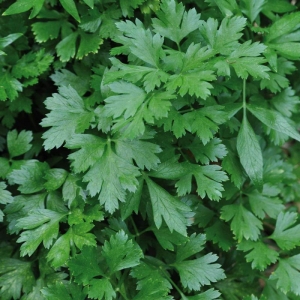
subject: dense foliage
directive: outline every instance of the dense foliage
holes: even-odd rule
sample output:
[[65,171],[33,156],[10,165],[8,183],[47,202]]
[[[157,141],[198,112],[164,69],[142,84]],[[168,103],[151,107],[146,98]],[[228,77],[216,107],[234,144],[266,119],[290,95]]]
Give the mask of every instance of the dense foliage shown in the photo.
[[300,1],[274,0],[135,0],[1,0],[0,37],[0,223],[0,298],[30,300],[109,299],[146,300],[175,299],[205,300],[216,299],[280,300],[300,299],[300,223],[298,219],[300,204],[299,132],[300,52]]

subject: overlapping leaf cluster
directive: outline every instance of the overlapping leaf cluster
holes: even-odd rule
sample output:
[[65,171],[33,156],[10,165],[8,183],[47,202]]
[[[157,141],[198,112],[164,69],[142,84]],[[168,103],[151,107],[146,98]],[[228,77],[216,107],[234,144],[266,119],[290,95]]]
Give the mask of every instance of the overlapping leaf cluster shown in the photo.
[[123,299],[146,300],[169,299],[283,299],[300,299],[299,177],[299,101],[300,19],[299,4],[285,0],[221,0],[182,1],[168,0],[82,0],[7,0],[1,2],[0,35],[0,178],[0,254],[0,299],[54,299]]

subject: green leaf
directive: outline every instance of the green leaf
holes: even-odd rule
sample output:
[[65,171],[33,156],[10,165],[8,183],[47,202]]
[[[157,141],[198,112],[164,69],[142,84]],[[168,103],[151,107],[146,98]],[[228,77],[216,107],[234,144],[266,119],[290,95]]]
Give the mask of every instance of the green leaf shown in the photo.
[[240,204],[232,204],[230,205],[226,205],[222,207],[221,218],[228,222],[231,220],[231,226],[230,224],[231,229],[235,235],[235,236],[240,243],[244,237],[247,241],[249,239],[254,241],[258,239],[260,234],[260,230],[262,229],[262,222],[258,219],[248,210],[244,206]]
[[10,164],[8,159],[3,157],[0,157],[0,177],[3,179],[5,179],[7,175],[10,171]]
[[296,223],[297,219],[297,213],[289,212],[285,212],[287,213],[280,212],[280,213],[277,218],[276,223],[275,231],[273,233],[270,237],[271,239],[275,240],[279,247],[285,250],[289,250],[294,248],[299,245],[300,245],[300,233],[299,228],[300,230],[300,225],[295,225],[297,226],[291,227]]
[[169,179],[180,179],[176,184],[178,194],[181,196],[191,192],[191,185],[193,176],[196,180],[197,186],[197,192],[200,197],[203,198],[206,196],[212,200],[219,200],[222,195],[221,192],[224,190],[221,182],[226,181],[228,178],[218,165],[214,165],[200,166],[200,165],[188,163],[178,163],[178,159],[175,157],[159,165],[157,169],[148,175],[158,178]]
[[81,223],[73,225],[71,229],[69,229],[67,233],[61,236],[54,244],[51,248],[47,256],[47,261],[51,261],[51,265],[55,268],[62,266],[67,262],[70,256],[71,245],[75,245],[78,249],[82,250],[84,246],[96,246],[96,240],[95,242],[96,236],[88,232],[95,226],[92,224],[86,223],[82,221]]
[[187,239],[188,238],[175,231],[171,233],[168,227],[164,225],[163,225],[158,229],[154,228],[152,230],[158,242],[161,246],[163,249],[168,250],[174,251],[174,245],[180,246],[183,242],[184,243]]
[[142,257],[143,259],[143,252],[137,244],[133,243],[131,239],[129,239],[125,232],[121,230],[111,237],[109,241],[105,241],[105,242],[102,248],[102,254],[106,261],[108,265],[110,270],[110,275],[120,270],[133,267],[139,264]]
[[161,148],[157,145],[143,140],[132,140],[132,141],[120,139],[116,141],[116,153],[121,157],[125,159],[133,159],[138,167],[143,170],[145,168],[149,170],[154,169],[160,162],[160,161],[156,154],[162,152]]
[[243,0],[242,3],[243,9],[242,7],[242,12],[249,18],[251,23],[253,23],[261,11],[263,10],[264,6],[267,2],[266,0]]
[[251,126],[246,117],[244,117],[239,132],[237,139],[237,149],[240,159],[242,165],[253,183],[258,186],[261,186],[263,182],[263,165],[262,152],[259,143],[255,134]]
[[127,50],[129,50],[132,54],[146,63],[150,65],[159,69],[159,61],[161,56],[163,56],[163,52],[162,47],[164,40],[159,34],[152,35],[151,31],[149,29],[145,30],[143,24],[136,18],[136,24],[128,20],[125,22],[120,22],[116,24],[117,28],[127,37],[119,37],[121,43],[125,45]]
[[47,287],[41,290],[41,292],[45,298],[46,299],[60,300],[64,299],[68,300],[72,300],[69,293],[66,288],[66,286],[62,283],[56,283],[55,285]]
[[226,172],[230,174],[231,183],[232,181],[236,187],[240,189],[244,181],[244,172],[239,159],[235,153],[229,149],[228,153],[222,162],[222,167]]
[[296,255],[288,258],[282,259],[279,260],[279,263],[277,269],[271,274],[270,279],[274,280],[278,279],[276,286],[279,289],[285,294],[290,291],[299,296],[300,294],[300,287],[298,283],[299,283],[300,277],[300,255]]
[[61,28],[67,23],[62,22],[62,20],[55,20],[57,21],[40,22],[36,22],[31,25],[33,33],[34,33],[35,39],[38,43],[42,43],[48,41],[49,39],[52,40],[58,38]]
[[54,82],[56,86],[61,87],[65,86],[69,86],[69,85],[76,90],[79,95],[79,96],[83,96],[87,91],[89,88],[89,82],[88,78],[83,78],[83,76],[78,76],[71,72],[66,69],[59,69],[61,70],[57,71],[52,75],[50,77]]
[[11,44],[16,40],[24,34],[21,33],[14,33],[10,34],[4,37],[0,38],[0,49],[3,49],[7,47],[7,46]]
[[218,125],[226,122],[228,116],[223,110],[223,106],[214,105],[216,106],[210,106],[191,112],[185,113],[182,120],[184,129],[189,131],[192,133],[196,133],[204,145],[205,145],[213,138],[215,133],[220,129]]
[[173,0],[167,0],[162,2],[160,10],[156,12],[157,18],[152,19],[154,30],[161,35],[168,38],[173,41],[178,45],[188,34],[194,31],[199,28],[200,22],[200,14],[197,14],[195,8],[191,9],[187,12],[186,12],[182,3],[178,4]]
[[214,254],[210,253],[202,257],[192,260],[177,262],[174,265],[179,273],[180,279],[183,287],[198,291],[202,286],[211,284],[211,282],[216,282],[226,277],[223,270],[221,269],[221,265],[214,262],[219,258]]
[[215,51],[225,55],[229,55],[233,51],[235,50],[239,43],[237,42],[242,35],[241,31],[243,30],[246,25],[247,19],[239,16],[234,16],[236,17],[228,18],[228,17],[223,19],[218,30],[218,21],[214,19],[210,18],[206,22],[202,22],[200,26],[200,31],[203,36],[205,40]]
[[131,270],[131,275],[138,280],[137,286],[138,294],[132,299],[137,300],[151,300],[156,299],[171,300],[172,298],[168,295],[170,290],[172,286],[166,277],[159,268],[154,267],[150,262],[149,264],[143,262]]
[[55,268],[57,268],[64,265],[70,257],[70,244],[71,240],[70,237],[70,233],[68,232],[57,239],[57,240],[51,248],[47,255],[47,260],[52,263],[50,264]]
[[300,22],[300,12],[294,12],[296,13],[287,14],[278,19],[278,20],[271,25],[269,29],[269,33],[266,36],[266,42],[269,42],[274,40],[295,30],[299,24]]
[[262,79],[269,79],[269,74],[266,72],[271,70],[269,68],[261,64],[265,62],[265,59],[260,57],[241,57],[243,58],[238,58],[230,60],[230,62],[235,70],[238,77],[240,77],[243,79],[247,79],[249,74],[254,77],[256,78],[258,77]]
[[268,1],[265,5],[263,13],[269,12],[271,11],[277,13],[283,13],[290,12],[296,9],[296,6],[289,2],[287,2],[284,0],[277,0],[275,1],[270,2]]
[[81,177],[77,175],[71,174],[69,174],[66,179],[63,186],[62,191],[63,200],[66,201],[68,201],[68,206],[70,207],[74,200],[78,200],[78,198],[85,199],[85,192],[84,192],[82,187],[79,184]]
[[162,70],[153,67],[124,64],[120,61],[114,57],[110,59],[113,65],[119,69],[116,71],[112,69],[109,72],[105,73],[104,82],[106,83],[110,83],[118,79],[118,80],[122,79],[126,77],[126,80],[135,83],[141,80],[144,82],[144,87],[146,92],[154,91],[155,87],[160,87],[162,82],[166,82],[170,75]]
[[251,241],[247,241],[243,240],[238,246],[237,249],[246,252],[251,251],[245,256],[247,261],[247,262],[251,262],[252,269],[256,268],[257,269],[262,271],[266,269],[270,264],[274,264],[277,260],[279,256],[279,253],[274,250],[266,245],[266,244],[260,241],[255,242]]
[[101,279],[92,279],[89,283],[88,296],[92,299],[99,299],[99,300],[103,299],[110,300],[115,298],[116,297],[116,293],[109,279],[108,278],[105,278]]
[[229,227],[229,225],[224,222],[217,220],[219,221],[215,221],[213,225],[205,228],[205,232],[206,234],[207,240],[211,241],[215,244],[219,244],[218,245],[221,249],[225,251],[229,251],[233,245],[234,243],[233,237]]
[[[263,292],[262,296],[262,300],[272,299],[285,300],[290,300],[290,298],[284,293],[279,289],[276,286],[276,280],[272,280],[268,279],[266,282]],[[297,299],[295,298],[294,298],[295,300]]]
[[41,125],[44,127],[52,127],[44,133],[43,136],[44,140],[44,146],[46,150],[60,147],[63,143],[69,139],[76,133],[81,133],[89,127],[94,114],[90,111],[86,109],[83,100],[71,86],[59,88],[59,94],[53,94],[53,97],[48,97],[45,101],[46,106],[51,112],[42,120]]
[[280,113],[273,110],[266,109],[262,107],[256,106],[250,104],[246,106],[256,118],[257,118],[263,123],[267,126],[275,130],[285,134],[299,141],[300,141],[300,135],[292,124],[283,116]]
[[22,165],[20,169],[16,169],[11,172],[8,177],[11,182],[19,185],[18,189],[21,193],[28,194],[37,192],[43,190],[43,186],[45,182],[44,175],[48,171],[49,167],[47,163],[43,163],[36,160],[29,160],[23,165]]
[[186,299],[191,300],[210,300],[217,299],[221,294],[217,290],[213,289],[210,289],[200,294],[194,295],[195,296],[190,296],[186,297]]
[[262,219],[267,215],[270,217],[275,219],[281,211],[283,211],[285,207],[284,206],[279,198],[272,198],[267,195],[265,195],[261,193],[256,190],[255,190],[248,194],[250,206],[251,206],[251,209],[256,216]]
[[59,0],[64,9],[77,21],[80,22],[80,17],[79,17],[77,9],[74,1],[72,0]]
[[67,177],[68,173],[66,170],[57,168],[55,168],[47,171],[45,176],[44,177],[46,181],[46,182],[44,185],[44,186],[48,191],[52,191],[56,190],[62,186],[62,185],[65,181]]
[[[49,285],[41,290],[41,292],[44,298],[42,299],[53,300],[83,300],[86,298],[86,294],[82,291],[81,287],[73,283],[66,283],[66,281],[62,282],[56,282],[53,284]],[[24,300],[31,300],[31,298],[27,299]]]
[[24,55],[17,61],[12,70],[12,75],[19,79],[23,77],[24,78],[36,77],[40,75],[46,71],[49,67],[53,60],[53,56],[48,53],[47,52],[46,54],[44,49],[41,50],[37,52],[30,52]]
[[176,260],[176,262],[181,262],[187,258],[188,258],[193,255],[198,253],[204,249],[204,245],[206,241],[206,238],[204,234],[200,234],[196,235],[194,232],[184,244],[177,247]]
[[87,247],[87,246],[82,249],[81,253],[70,259],[68,263],[68,266],[72,274],[75,278],[75,282],[85,285],[89,284],[89,283],[92,278],[103,274],[98,264],[98,259],[99,255],[96,247]]
[[7,145],[10,156],[12,158],[23,154],[30,150],[32,146],[31,142],[33,138],[32,133],[31,131],[26,131],[24,130],[19,133],[15,130],[11,131],[9,131],[7,135]]
[[[100,203],[105,205],[105,209],[110,212],[114,211],[119,207],[118,200],[124,203],[125,199],[126,191],[135,192],[137,188],[138,184],[136,177],[140,175],[138,168],[133,165],[127,158],[125,159],[117,155],[112,149],[110,141],[103,142],[101,138],[96,137],[92,135],[75,135],[67,144],[67,148],[75,149],[79,148],[81,149],[68,157],[74,161],[73,165],[76,172],[85,171],[91,166],[87,173],[83,177],[83,181],[88,183],[87,188],[92,196],[95,196],[98,192]],[[85,157],[90,156],[88,160]],[[102,172],[101,170],[106,170],[106,172]]]
[[223,185],[220,183],[228,179],[227,175],[223,172],[219,166],[215,165],[199,166],[200,165],[187,164],[185,173],[182,177],[176,184],[178,194],[181,196],[191,192],[192,177],[194,177],[196,181],[197,185],[197,194],[203,199],[206,195],[209,199],[219,201],[222,195],[221,191],[224,191]]
[[223,158],[227,155],[227,151],[226,147],[222,144],[222,141],[218,138],[214,138],[211,140],[205,145],[203,145],[203,144],[197,136],[190,145],[184,146],[187,147],[192,152],[197,162],[199,162],[202,164],[209,164],[209,162],[218,162],[218,159],[222,159]]
[[32,8],[31,14],[30,14],[29,18],[34,18],[40,11],[41,10],[44,3],[44,0],[17,0],[18,1],[9,6],[9,8],[2,14],[5,15],[9,15],[22,13],[27,11],[31,9]]
[[97,136],[89,134],[75,134],[66,144],[67,149],[81,149],[71,154],[67,157],[72,161],[71,165],[76,173],[84,172],[94,165],[95,165],[98,160],[102,157],[107,145],[107,141]]
[[115,93],[118,93],[118,95],[111,96],[105,99],[106,104],[105,107],[106,114],[115,118],[119,117],[123,115],[125,119],[134,116],[141,105],[142,105],[146,98],[146,93],[140,88],[132,84],[122,81],[124,82],[115,82],[109,85],[110,89]]
[[[99,12],[101,11],[93,10],[89,10],[88,15],[84,15],[82,18],[82,23],[78,26],[86,32],[95,33],[99,28],[102,22],[102,14]],[[84,2],[93,2],[93,0],[87,0]]]
[[286,42],[288,43],[274,44],[269,44],[269,47],[272,49],[276,50],[282,56],[292,60],[299,60],[300,43],[290,42]]
[[122,13],[124,17],[132,17],[133,15],[133,10],[139,7],[145,0],[133,0],[129,2],[125,0],[120,0],[120,5],[122,12]]
[[16,227],[16,223],[20,218],[28,216],[29,212],[35,209],[41,209],[45,208],[45,198],[46,194],[44,193],[38,193],[40,194],[30,195],[19,195],[14,197],[14,201],[6,206],[5,210],[4,210],[6,214],[6,218],[9,223],[8,231],[10,234],[15,233],[19,233],[20,229]]
[[154,222],[157,228],[161,228],[163,218],[171,232],[174,230],[183,235],[186,236],[186,228],[187,222],[184,213],[191,211],[188,206],[181,202],[161,187],[148,178],[146,178],[147,185],[149,190],[152,207],[154,218]]
[[122,220],[124,220],[128,218],[128,217],[132,215],[133,211],[137,214],[138,214],[138,211],[142,195],[144,183],[142,176],[139,180],[137,191],[133,193],[128,193],[125,202],[120,203],[120,208],[121,216]]
[[83,2],[87,4],[89,7],[93,9],[94,7],[94,0],[83,0]]
[[94,54],[98,53],[99,47],[100,49],[101,44],[103,44],[103,40],[99,35],[98,33],[93,33],[95,34],[81,32],[80,35],[80,42],[78,50],[76,56],[77,59],[82,59],[86,56],[91,53]]
[[278,111],[280,111],[283,116],[287,117],[291,117],[293,112],[295,114],[297,105],[300,101],[299,102],[299,97],[295,95],[295,91],[289,87],[278,94],[272,99],[272,103]]
[[[14,199],[9,191],[8,191],[4,189],[8,186],[5,183],[0,181],[0,204],[5,204],[12,203]],[[1,209],[0,210],[0,222],[3,222],[3,217],[4,215]]]
[[257,57],[266,50],[266,46],[260,43],[256,42],[251,44],[251,41],[248,41],[236,47],[236,48],[230,55],[227,60],[228,64],[229,64],[235,69],[237,76],[246,79],[249,74],[256,78],[257,77],[264,79],[269,79],[269,74],[266,72],[271,70],[262,64],[267,61],[262,57]]
[[22,261],[17,259],[11,258],[0,258],[0,285],[1,289],[0,291],[0,295],[2,299],[20,299],[21,294],[30,292],[35,282],[35,278],[32,269],[31,262]]
[[21,218],[17,221],[16,227],[24,230],[21,234],[17,241],[17,242],[22,243],[21,250],[21,255],[23,256],[27,255],[31,256],[40,244],[43,242],[44,247],[47,249],[53,244],[53,240],[57,238],[59,227],[59,222],[64,218],[66,214],[46,209],[36,209],[31,211],[27,217]]
[[210,90],[214,87],[207,81],[211,81],[216,79],[215,74],[214,76],[213,71],[209,70],[197,70],[197,69],[192,72],[189,72],[171,75],[169,78],[167,86],[167,90],[172,91],[176,91],[178,87],[180,96],[184,96],[188,93],[191,96],[195,95],[197,97],[205,99],[211,94]]
[[19,81],[13,77],[7,72],[0,71],[0,101],[3,101],[8,99],[11,101],[15,100],[19,94],[18,92],[22,92],[23,90],[23,86],[20,81]]
[[62,62],[66,62],[75,57],[76,51],[76,43],[78,35],[78,33],[77,32],[73,32],[60,41],[56,46],[57,53],[60,58],[60,59]]

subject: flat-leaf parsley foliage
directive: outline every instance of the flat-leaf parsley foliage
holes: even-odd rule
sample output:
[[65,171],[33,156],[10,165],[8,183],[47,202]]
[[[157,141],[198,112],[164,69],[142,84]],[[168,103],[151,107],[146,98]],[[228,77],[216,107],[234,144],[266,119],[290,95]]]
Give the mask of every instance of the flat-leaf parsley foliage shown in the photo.
[[122,300],[209,300],[213,299],[290,300],[300,299],[299,145],[300,137],[299,131],[300,1],[278,0],[133,0],[2,0],[0,11],[0,223],[0,299],[51,300],[117,299]]

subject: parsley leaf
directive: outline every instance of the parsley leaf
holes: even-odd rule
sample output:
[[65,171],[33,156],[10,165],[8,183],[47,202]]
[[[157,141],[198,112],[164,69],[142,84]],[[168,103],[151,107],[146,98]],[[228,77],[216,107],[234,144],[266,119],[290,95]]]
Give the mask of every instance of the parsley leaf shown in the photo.
[[139,264],[141,258],[143,258],[143,253],[139,246],[131,241],[125,233],[125,232],[121,230],[111,237],[109,241],[105,241],[105,242],[102,248],[102,253],[104,258],[105,258],[110,270],[110,274],[114,273],[117,271],[132,267],[133,267]]
[[256,190],[255,190],[248,194],[250,206],[251,206],[251,209],[256,216],[262,219],[264,218],[266,214],[270,217],[272,218],[276,218],[280,212],[284,209],[284,206],[279,198],[268,197],[268,195],[264,195],[264,192],[260,193]]
[[300,245],[299,238],[300,238],[300,234],[299,229],[300,229],[300,225],[297,225],[293,227],[291,226],[296,223],[297,219],[297,213],[287,212],[285,213],[281,212],[278,216],[277,218],[275,230],[271,236],[269,237],[274,240],[275,240],[279,247],[283,249],[288,250],[292,249],[299,245]]
[[267,126],[275,130],[285,134],[299,141],[300,141],[300,135],[295,128],[287,119],[278,112],[277,112],[273,110],[269,110],[259,106],[255,106],[250,104],[246,106],[256,118],[257,118],[263,123]]
[[251,23],[253,23],[259,14],[264,8],[264,4],[265,5],[267,1],[263,0],[243,0],[242,3],[243,6],[242,11],[250,20]]
[[206,241],[205,235],[201,234],[196,235],[196,233],[193,233],[189,238],[189,240],[182,245],[178,246],[177,249],[176,258],[176,262],[180,262],[199,252],[204,249],[204,245]]
[[[10,192],[4,189],[8,186],[5,183],[0,181],[0,204],[7,204],[13,202],[14,198],[12,197]],[[4,215],[1,209],[0,210],[0,222],[3,222],[3,217]]]
[[[89,284],[89,283],[92,278],[103,274],[98,264],[98,253],[96,247],[87,247],[87,246],[82,249],[81,253],[69,260],[68,265],[71,272],[75,278],[75,282],[79,283],[83,283],[85,285]],[[88,268],[85,266],[89,266]]]
[[47,163],[43,163],[39,161],[35,160],[29,160],[23,165],[22,165],[20,169],[14,169],[8,176],[9,180],[13,183],[19,185],[18,189],[21,193],[28,194],[37,192],[43,190],[45,181],[44,177],[47,170],[48,172],[49,167]]
[[171,232],[174,230],[181,234],[185,236],[187,235],[186,231],[186,227],[187,223],[184,213],[189,212],[190,208],[186,205],[171,195],[165,190],[150,179],[150,178],[146,178],[147,185],[149,190],[152,206],[154,218],[154,222],[157,228],[161,228],[163,218]]
[[209,253],[202,257],[192,260],[187,260],[180,262],[176,262],[174,265],[178,271],[183,286],[196,291],[200,290],[201,286],[205,285],[209,285],[211,282],[215,282],[222,279],[226,277],[223,270],[220,267],[222,266],[214,262],[219,258],[215,254]]
[[200,22],[200,16],[194,8],[186,12],[182,3],[178,4],[173,0],[168,0],[162,2],[160,10],[156,12],[157,18],[152,19],[154,30],[161,35],[168,38],[173,41],[178,45],[188,34],[194,31],[199,28]]
[[138,293],[133,300],[151,300],[155,299],[172,300],[171,296],[168,296],[169,292],[172,287],[170,283],[166,277],[159,268],[154,267],[153,265],[143,262],[131,270],[131,276],[138,280],[137,287]]
[[254,241],[258,239],[260,232],[262,228],[262,222],[258,219],[248,210],[244,206],[240,204],[232,204],[223,206],[221,214],[221,219],[223,219],[227,222],[231,220],[231,226],[230,224],[231,229],[240,243],[244,237],[247,241],[249,239]]
[[116,297],[116,292],[115,292],[109,279],[107,278],[103,278],[101,279],[93,279],[89,282],[89,286],[88,295],[90,298],[91,299],[112,299]]
[[246,117],[244,117],[239,132],[237,139],[237,149],[240,159],[242,165],[253,183],[258,186],[262,186],[263,174],[263,163],[262,152],[259,143],[255,134],[251,126]]
[[238,246],[237,249],[246,252],[250,251],[245,257],[248,262],[252,262],[251,266],[252,266],[253,270],[255,268],[261,270],[265,270],[268,265],[273,264],[276,262],[279,256],[278,252],[267,246],[267,245],[260,241],[252,242],[254,241],[247,241],[243,240]]
[[28,10],[32,9],[31,13],[29,17],[30,18],[34,18],[40,11],[41,10],[44,3],[44,0],[32,0],[34,1],[28,0],[16,0],[18,1],[9,6],[9,8],[2,14],[4,15],[8,15],[17,14],[28,11]]
[[12,258],[0,258],[0,287],[1,285],[0,295],[2,299],[20,299],[22,293],[27,293],[31,290],[35,280],[32,270],[31,266],[31,262],[27,262]]
[[7,135],[7,145],[9,153],[11,158],[21,155],[25,153],[31,149],[32,145],[30,144],[33,138],[32,133],[31,131],[27,131],[23,130],[18,134],[16,130],[12,130],[14,131],[10,131]]
[[271,274],[270,279],[276,280],[277,279],[278,280],[276,286],[282,291],[286,294],[287,292],[291,291],[295,294],[299,296],[300,294],[300,288],[298,283],[300,279],[300,255],[296,255],[288,258],[282,259],[279,260],[279,264],[276,270]]
[[24,256],[28,254],[30,257],[33,253],[42,242],[45,248],[49,248],[52,244],[53,240],[57,238],[59,227],[59,223],[65,216],[67,214],[46,209],[37,209],[29,213],[28,216],[19,219],[16,224],[16,227],[24,230],[17,241],[19,243],[23,242],[21,249],[21,255]]
[[[136,177],[140,175],[138,168],[133,165],[127,157],[125,159],[114,152],[110,140],[106,141],[93,135],[77,135],[73,136],[73,139],[69,140],[66,146],[71,149],[76,149],[81,148],[77,152],[70,154],[69,158],[74,161],[72,165],[74,168],[75,172],[80,172],[85,171],[89,168],[88,172],[83,177],[83,181],[88,183],[87,188],[92,196],[93,196],[100,192],[99,197],[100,203],[105,205],[105,209],[110,212],[112,212],[119,207],[118,200],[124,203],[126,194],[125,189],[132,192],[136,191],[138,184]],[[106,172],[102,172],[101,170],[106,170]],[[85,160],[88,155],[89,159]]]
[[53,149],[54,147],[59,148],[63,143],[69,139],[76,133],[81,133],[90,126],[90,123],[94,115],[94,113],[86,109],[83,100],[71,86],[59,88],[59,94],[53,94],[53,97],[50,97],[45,100],[46,107],[52,111],[42,120],[41,125],[44,127],[52,127],[43,134],[43,138],[45,139],[44,144],[45,149]]

